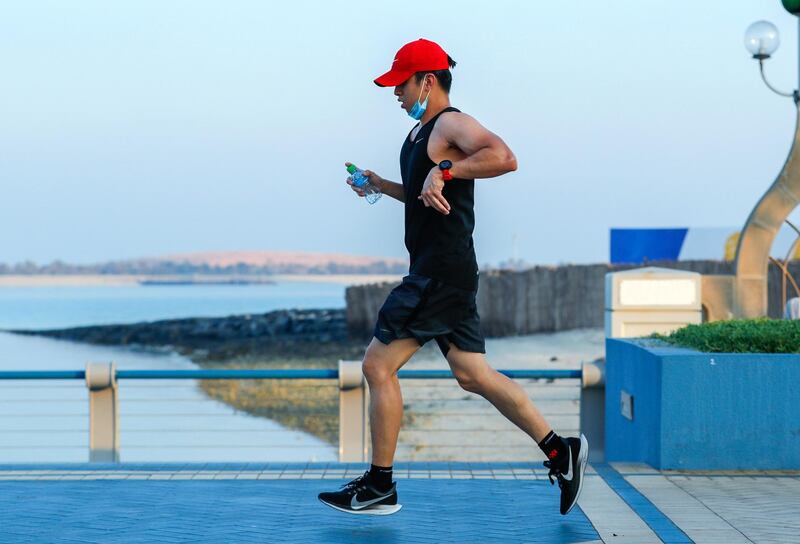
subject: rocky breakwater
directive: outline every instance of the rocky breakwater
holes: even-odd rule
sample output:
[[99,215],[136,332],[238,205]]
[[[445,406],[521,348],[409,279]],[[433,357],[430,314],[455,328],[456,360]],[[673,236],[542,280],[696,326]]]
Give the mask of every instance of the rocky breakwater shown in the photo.
[[345,309],[288,309],[259,314],[249,314],[220,317],[172,319],[128,324],[101,325],[42,330],[11,330],[16,334],[35,335],[95,344],[173,349],[184,354],[216,354],[217,358],[243,353],[262,352],[284,353],[302,346],[345,343],[349,340]]

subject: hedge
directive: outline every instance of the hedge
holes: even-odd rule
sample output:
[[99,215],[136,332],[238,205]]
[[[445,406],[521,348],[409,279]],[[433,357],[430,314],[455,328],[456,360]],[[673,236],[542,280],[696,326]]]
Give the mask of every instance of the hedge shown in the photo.
[[666,342],[670,344],[706,352],[747,353],[800,353],[800,320],[778,320],[766,318],[727,320],[710,322],[696,325],[687,325],[667,335],[655,333],[648,337]]

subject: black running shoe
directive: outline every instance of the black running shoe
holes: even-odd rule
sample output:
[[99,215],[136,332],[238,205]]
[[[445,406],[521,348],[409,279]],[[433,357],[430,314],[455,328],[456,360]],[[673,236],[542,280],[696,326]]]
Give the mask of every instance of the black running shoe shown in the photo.
[[560,513],[565,516],[574,506],[577,502],[582,489],[584,472],[587,464],[588,454],[588,441],[582,433],[579,438],[570,437],[566,439],[568,448],[569,458],[566,468],[553,466],[553,461],[545,461],[544,466],[550,469],[548,476],[552,485],[554,483],[553,476],[556,476],[561,492]]
[[368,471],[361,476],[342,486],[340,491],[319,493],[318,497],[320,501],[331,507],[341,511],[353,514],[384,515],[392,514],[400,510],[402,506],[397,503],[398,496],[396,490],[396,482],[393,482],[391,488],[385,492],[381,492],[372,486],[367,480]]

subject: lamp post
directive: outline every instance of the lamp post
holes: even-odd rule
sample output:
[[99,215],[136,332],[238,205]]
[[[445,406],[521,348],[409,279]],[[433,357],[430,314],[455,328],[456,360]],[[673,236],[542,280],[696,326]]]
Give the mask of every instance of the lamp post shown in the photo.
[[788,97],[792,97],[796,104],[798,101],[798,90],[795,90],[791,93],[782,92],[769,83],[765,75],[764,68],[764,64],[778,48],[780,44],[779,34],[777,28],[770,22],[762,20],[750,25],[745,32],[744,43],[746,48],[759,63],[759,68],[762,79],[768,88],[778,95]]
[[[791,212],[800,204],[800,116],[795,111],[797,119],[793,144],[782,170],[752,210],[740,234],[737,246],[734,267],[735,275],[708,275],[703,277],[702,292],[703,304],[708,321],[723,319],[760,317],[768,315],[767,276],[771,248],[778,231]],[[781,96],[793,98],[796,110],[800,101],[800,91],[782,92],[770,84],[764,73],[764,64],[778,48],[780,40],[777,28],[767,21],[757,21],[748,27],[744,39],[745,46],[754,59],[758,60],[761,77],[769,89]],[[800,16],[800,0],[783,0],[783,6],[791,15]],[[800,66],[797,73],[800,79]],[[798,52],[800,63],[800,46]]]

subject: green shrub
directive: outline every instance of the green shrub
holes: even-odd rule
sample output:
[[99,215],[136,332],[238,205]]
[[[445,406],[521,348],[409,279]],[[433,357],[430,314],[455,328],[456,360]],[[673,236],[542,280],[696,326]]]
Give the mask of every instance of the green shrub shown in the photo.
[[677,346],[690,348],[705,352],[752,353],[800,353],[800,321],[786,320],[775,320],[767,318],[716,321],[697,325],[688,325],[667,335],[656,333],[648,336]]

